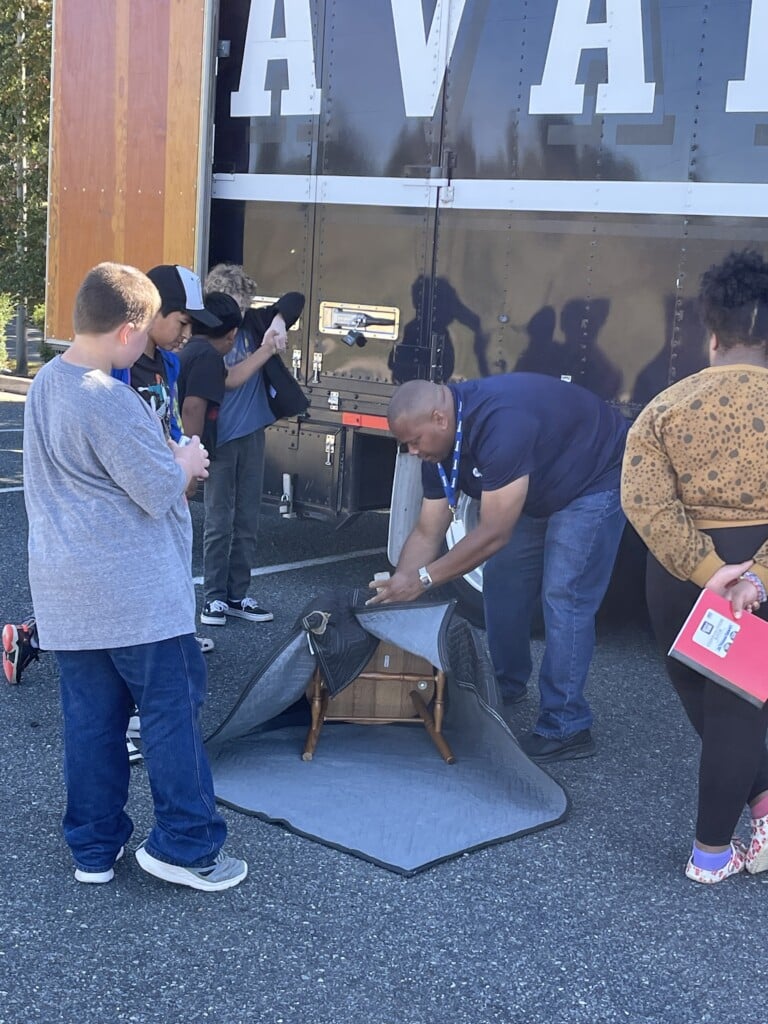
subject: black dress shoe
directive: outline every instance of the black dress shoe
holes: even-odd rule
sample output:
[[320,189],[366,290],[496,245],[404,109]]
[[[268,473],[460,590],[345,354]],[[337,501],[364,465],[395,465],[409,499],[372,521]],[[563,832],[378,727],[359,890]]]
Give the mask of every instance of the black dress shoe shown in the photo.
[[594,756],[596,748],[589,729],[585,729],[563,739],[549,738],[533,732],[520,739],[520,746],[530,759],[537,763],[542,764]]

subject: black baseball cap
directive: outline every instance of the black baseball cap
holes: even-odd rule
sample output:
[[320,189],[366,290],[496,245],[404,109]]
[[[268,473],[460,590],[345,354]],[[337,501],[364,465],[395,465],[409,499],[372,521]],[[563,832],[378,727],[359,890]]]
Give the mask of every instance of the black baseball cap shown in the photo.
[[243,319],[239,306],[235,299],[226,293],[218,292],[208,292],[205,297],[206,310],[218,319],[220,326],[213,328],[201,322],[197,313],[193,317],[193,328],[198,333],[206,337],[223,337],[232,330],[241,326]]
[[172,312],[178,310],[186,313],[192,318],[209,327],[218,327],[221,323],[216,316],[206,309],[203,299],[201,280],[190,268],[177,265],[159,265],[148,271],[146,276],[154,283],[161,297],[162,309]]

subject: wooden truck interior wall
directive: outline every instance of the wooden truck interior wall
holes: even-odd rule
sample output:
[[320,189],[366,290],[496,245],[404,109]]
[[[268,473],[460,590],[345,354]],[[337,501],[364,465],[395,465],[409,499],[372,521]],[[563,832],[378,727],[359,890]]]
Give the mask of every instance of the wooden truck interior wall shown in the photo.
[[198,0],[112,0],[108,3],[84,4],[78,0],[57,0],[54,17],[52,120],[46,337],[64,340],[71,338],[71,311],[77,288],[88,268],[107,259],[147,268],[163,262],[193,265],[195,257],[198,192],[198,146],[202,89],[203,3]]

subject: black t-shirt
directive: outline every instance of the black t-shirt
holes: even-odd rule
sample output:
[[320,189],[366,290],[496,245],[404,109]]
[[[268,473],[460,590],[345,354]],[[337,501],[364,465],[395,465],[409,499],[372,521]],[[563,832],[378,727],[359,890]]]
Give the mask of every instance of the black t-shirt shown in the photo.
[[178,384],[179,402],[182,411],[185,397],[195,397],[203,399],[207,402],[202,442],[212,456],[216,445],[216,429],[219,410],[225,391],[226,370],[222,356],[205,337],[193,337],[187,343],[180,353],[180,372]]
[[[560,510],[580,496],[620,487],[621,463],[629,424],[619,411],[580,386],[538,374],[514,373],[449,385],[455,404],[460,396],[463,408],[463,439],[459,470],[459,489],[474,498],[480,498],[483,491],[494,491],[527,474],[530,483],[523,513],[540,518]],[[423,491],[426,498],[443,498],[445,494],[436,465],[424,462],[422,466]],[[442,463],[449,481],[453,453]]]
[[149,358],[144,352],[130,369],[130,385],[149,404],[160,420],[166,437],[170,437],[171,399],[171,394],[166,367],[159,350],[156,348],[154,358]]

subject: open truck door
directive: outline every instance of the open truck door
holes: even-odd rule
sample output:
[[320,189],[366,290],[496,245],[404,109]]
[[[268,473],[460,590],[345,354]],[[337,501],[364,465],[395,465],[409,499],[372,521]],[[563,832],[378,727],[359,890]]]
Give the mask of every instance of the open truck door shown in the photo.
[[76,290],[89,268],[105,260],[127,263],[145,270],[163,262],[200,267],[207,243],[209,103],[214,2],[195,0],[115,0],[97,5],[79,0],[54,0],[51,129],[45,337],[50,341],[68,341],[72,335],[71,315]]

